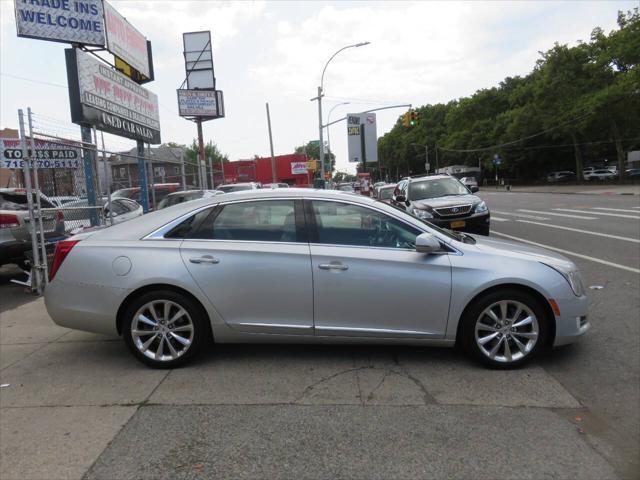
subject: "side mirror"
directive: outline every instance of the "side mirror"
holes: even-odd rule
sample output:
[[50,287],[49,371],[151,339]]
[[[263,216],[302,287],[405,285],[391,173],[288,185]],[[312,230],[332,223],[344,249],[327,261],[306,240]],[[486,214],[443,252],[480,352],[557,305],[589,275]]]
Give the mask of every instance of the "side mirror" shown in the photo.
[[417,252],[428,254],[433,253],[441,249],[440,243],[436,237],[430,233],[422,233],[416,237],[416,242],[415,247]]
[[395,201],[399,203],[403,203],[406,202],[406,197],[403,195],[396,195],[395,197]]
[[479,191],[479,187],[477,186],[471,186],[470,189],[471,193],[475,193]]

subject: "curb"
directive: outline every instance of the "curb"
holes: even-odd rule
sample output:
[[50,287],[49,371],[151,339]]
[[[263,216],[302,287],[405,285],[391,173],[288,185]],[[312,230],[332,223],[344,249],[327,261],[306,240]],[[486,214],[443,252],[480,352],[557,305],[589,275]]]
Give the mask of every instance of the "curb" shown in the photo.
[[[505,190],[494,190],[494,192],[499,193],[526,193],[549,194],[565,194],[588,195],[599,195],[612,196],[617,195],[636,196],[640,195],[640,193],[626,192],[613,192],[609,191],[605,192],[571,191],[562,192],[562,191],[551,192],[549,191],[527,190],[513,190],[513,189],[509,191]],[[491,190],[484,190],[488,192]]]

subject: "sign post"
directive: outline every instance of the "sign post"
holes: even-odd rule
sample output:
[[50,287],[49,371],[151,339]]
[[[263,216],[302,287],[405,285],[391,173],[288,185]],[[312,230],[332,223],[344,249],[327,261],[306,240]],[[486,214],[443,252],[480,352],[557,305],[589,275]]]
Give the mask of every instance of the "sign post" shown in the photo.
[[[201,189],[207,189],[205,153],[202,124],[205,121],[224,117],[224,109],[223,92],[215,89],[215,80],[212,55],[211,40],[211,35],[209,31],[200,31],[183,33],[183,41],[186,77],[181,86],[177,91],[179,115],[197,123],[198,147],[199,147],[197,165]],[[181,88],[186,84],[187,89]]]

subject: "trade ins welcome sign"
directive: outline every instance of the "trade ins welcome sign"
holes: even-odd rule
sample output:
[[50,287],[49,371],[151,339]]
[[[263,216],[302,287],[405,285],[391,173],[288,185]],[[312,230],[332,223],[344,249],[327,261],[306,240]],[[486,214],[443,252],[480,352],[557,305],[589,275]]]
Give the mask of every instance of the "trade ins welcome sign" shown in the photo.
[[18,36],[70,43],[77,43],[94,46],[105,46],[105,33],[103,4],[102,0],[15,0],[15,9],[17,32]]

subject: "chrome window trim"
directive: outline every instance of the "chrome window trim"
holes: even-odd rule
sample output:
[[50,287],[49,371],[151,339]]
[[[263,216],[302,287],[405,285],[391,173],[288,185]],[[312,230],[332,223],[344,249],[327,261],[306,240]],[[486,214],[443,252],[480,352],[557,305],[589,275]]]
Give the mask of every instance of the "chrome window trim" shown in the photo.
[[255,198],[221,201],[198,208],[184,214],[147,235],[141,238],[141,240],[162,240],[173,241],[177,240],[188,241],[221,242],[234,242],[267,244],[292,244],[297,245],[307,243],[307,245],[322,246],[334,246],[354,248],[371,248],[396,251],[416,251],[413,249],[406,249],[390,247],[379,247],[348,245],[327,244],[303,242],[284,242],[274,241],[268,242],[249,240],[198,239],[168,239],[163,237],[173,228],[191,216],[199,213],[204,210],[231,204],[261,201],[285,200],[326,201],[347,204],[369,209],[381,214],[386,215],[410,227],[412,227],[424,233],[430,233],[434,235],[447,247],[455,251],[453,252],[435,252],[432,254],[450,254],[462,256],[463,255],[461,251],[441,238],[437,232],[429,230],[427,226],[415,225],[397,216],[376,207],[356,202],[351,201],[347,198],[343,199],[335,199],[331,197],[312,197],[302,196],[300,197],[283,195],[282,196],[263,198]]

